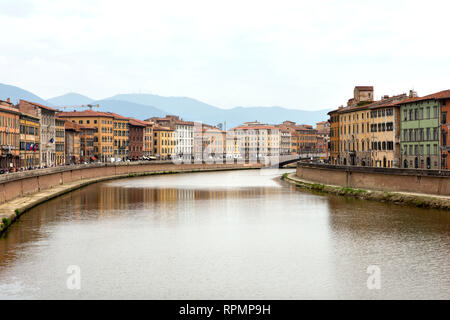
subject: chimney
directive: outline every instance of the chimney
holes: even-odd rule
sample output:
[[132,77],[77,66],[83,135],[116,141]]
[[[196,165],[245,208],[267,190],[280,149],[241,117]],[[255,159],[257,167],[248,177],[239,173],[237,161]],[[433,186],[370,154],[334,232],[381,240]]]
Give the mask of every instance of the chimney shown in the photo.
[[10,100],[10,98],[7,98],[7,102],[10,103],[11,103]]
[[409,95],[410,98],[414,98],[417,97],[417,92],[413,90],[410,90]]
[[389,99],[389,95],[384,95],[382,99],[382,100],[386,100]]

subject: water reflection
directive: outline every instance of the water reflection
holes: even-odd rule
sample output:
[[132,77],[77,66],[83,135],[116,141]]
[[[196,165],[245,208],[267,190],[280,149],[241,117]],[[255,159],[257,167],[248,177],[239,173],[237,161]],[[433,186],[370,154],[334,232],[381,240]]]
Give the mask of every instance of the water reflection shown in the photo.
[[[294,187],[279,181],[279,175],[263,175],[258,171],[244,171],[177,175],[127,179],[92,185],[41,205],[24,216],[19,224],[12,227],[6,238],[0,240],[0,298],[89,298],[217,299],[386,298],[449,298],[450,280],[450,216],[447,212],[428,210],[301,192]],[[75,293],[65,287],[67,265],[79,264],[83,271],[83,290]],[[369,291],[366,286],[368,265],[379,265],[383,274],[382,291]]]

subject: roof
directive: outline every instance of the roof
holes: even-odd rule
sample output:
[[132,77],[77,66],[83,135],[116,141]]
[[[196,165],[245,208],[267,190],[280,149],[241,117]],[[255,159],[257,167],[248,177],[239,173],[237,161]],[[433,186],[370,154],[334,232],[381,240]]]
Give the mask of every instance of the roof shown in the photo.
[[372,86],[356,86],[355,89],[357,89],[361,91],[373,91],[374,89],[374,87]]
[[20,99],[19,104],[19,110],[21,104],[28,104],[44,109],[51,111],[57,112],[60,110],[43,105],[37,103],[31,102],[24,100]]
[[168,127],[164,127],[157,124],[155,124],[154,127],[154,131],[172,131],[174,130]]
[[149,125],[150,125],[150,123],[139,120],[132,118],[128,118],[129,120],[129,124],[133,126],[145,127]]
[[275,126],[267,125],[260,125],[258,126],[240,126],[230,129],[231,130],[267,130],[279,130],[279,128]]
[[401,102],[396,104],[403,104],[416,102],[430,100],[450,99],[450,90],[445,90],[436,93],[421,97],[411,98]]
[[112,115],[114,119],[121,120],[128,120],[131,119],[126,117],[113,112],[104,112],[107,114]]
[[[65,121],[64,128],[65,126],[65,130],[70,130],[79,131],[81,130],[81,126],[77,124],[70,121],[64,120]],[[61,120],[63,120],[62,118]]]
[[57,117],[104,117],[113,118],[115,117],[111,114],[106,112],[99,112],[91,110],[86,110],[82,111],[62,112],[57,112]]
[[5,105],[1,105],[0,103],[0,111],[7,112],[7,113],[11,113],[15,114],[20,115],[20,113],[19,109],[15,108],[16,107]]

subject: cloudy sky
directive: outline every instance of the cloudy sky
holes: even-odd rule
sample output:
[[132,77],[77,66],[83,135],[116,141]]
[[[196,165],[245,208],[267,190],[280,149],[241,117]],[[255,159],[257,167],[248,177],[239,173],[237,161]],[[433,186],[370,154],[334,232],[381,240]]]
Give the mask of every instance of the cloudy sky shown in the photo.
[[150,93],[169,96],[189,96],[223,108],[238,106],[279,106],[302,109],[316,109],[333,108],[347,101],[355,85],[375,85],[376,95],[403,93],[414,87],[420,95],[450,88],[450,49],[448,15],[450,5],[447,1],[386,0],[369,1],[355,0],[318,1],[182,0],[149,1],[81,0],[73,1],[57,0],[0,0],[1,41],[0,60],[0,83],[15,85],[31,91],[44,99],[70,92],[77,92],[98,99],[121,93]]

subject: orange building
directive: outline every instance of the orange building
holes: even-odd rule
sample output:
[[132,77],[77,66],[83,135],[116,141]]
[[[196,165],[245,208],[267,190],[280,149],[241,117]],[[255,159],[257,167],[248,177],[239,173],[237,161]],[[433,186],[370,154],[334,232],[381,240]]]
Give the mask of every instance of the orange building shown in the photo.
[[339,110],[343,109],[343,106],[338,109],[330,112],[328,114],[330,118],[330,143],[329,147],[330,151],[330,163],[334,165],[336,165],[340,164],[340,157],[339,153],[340,151],[339,128],[340,128],[339,124],[339,120],[340,118],[338,112]]
[[0,101],[0,170],[15,171],[20,165],[20,138],[19,134],[20,126],[20,111],[12,105],[9,100],[7,101]]
[[83,126],[92,127],[94,130],[94,155],[95,159],[105,162],[110,162],[114,155],[114,117],[111,113],[92,111],[94,110],[86,110],[84,111],[61,112],[56,115],[59,117],[68,120]]

